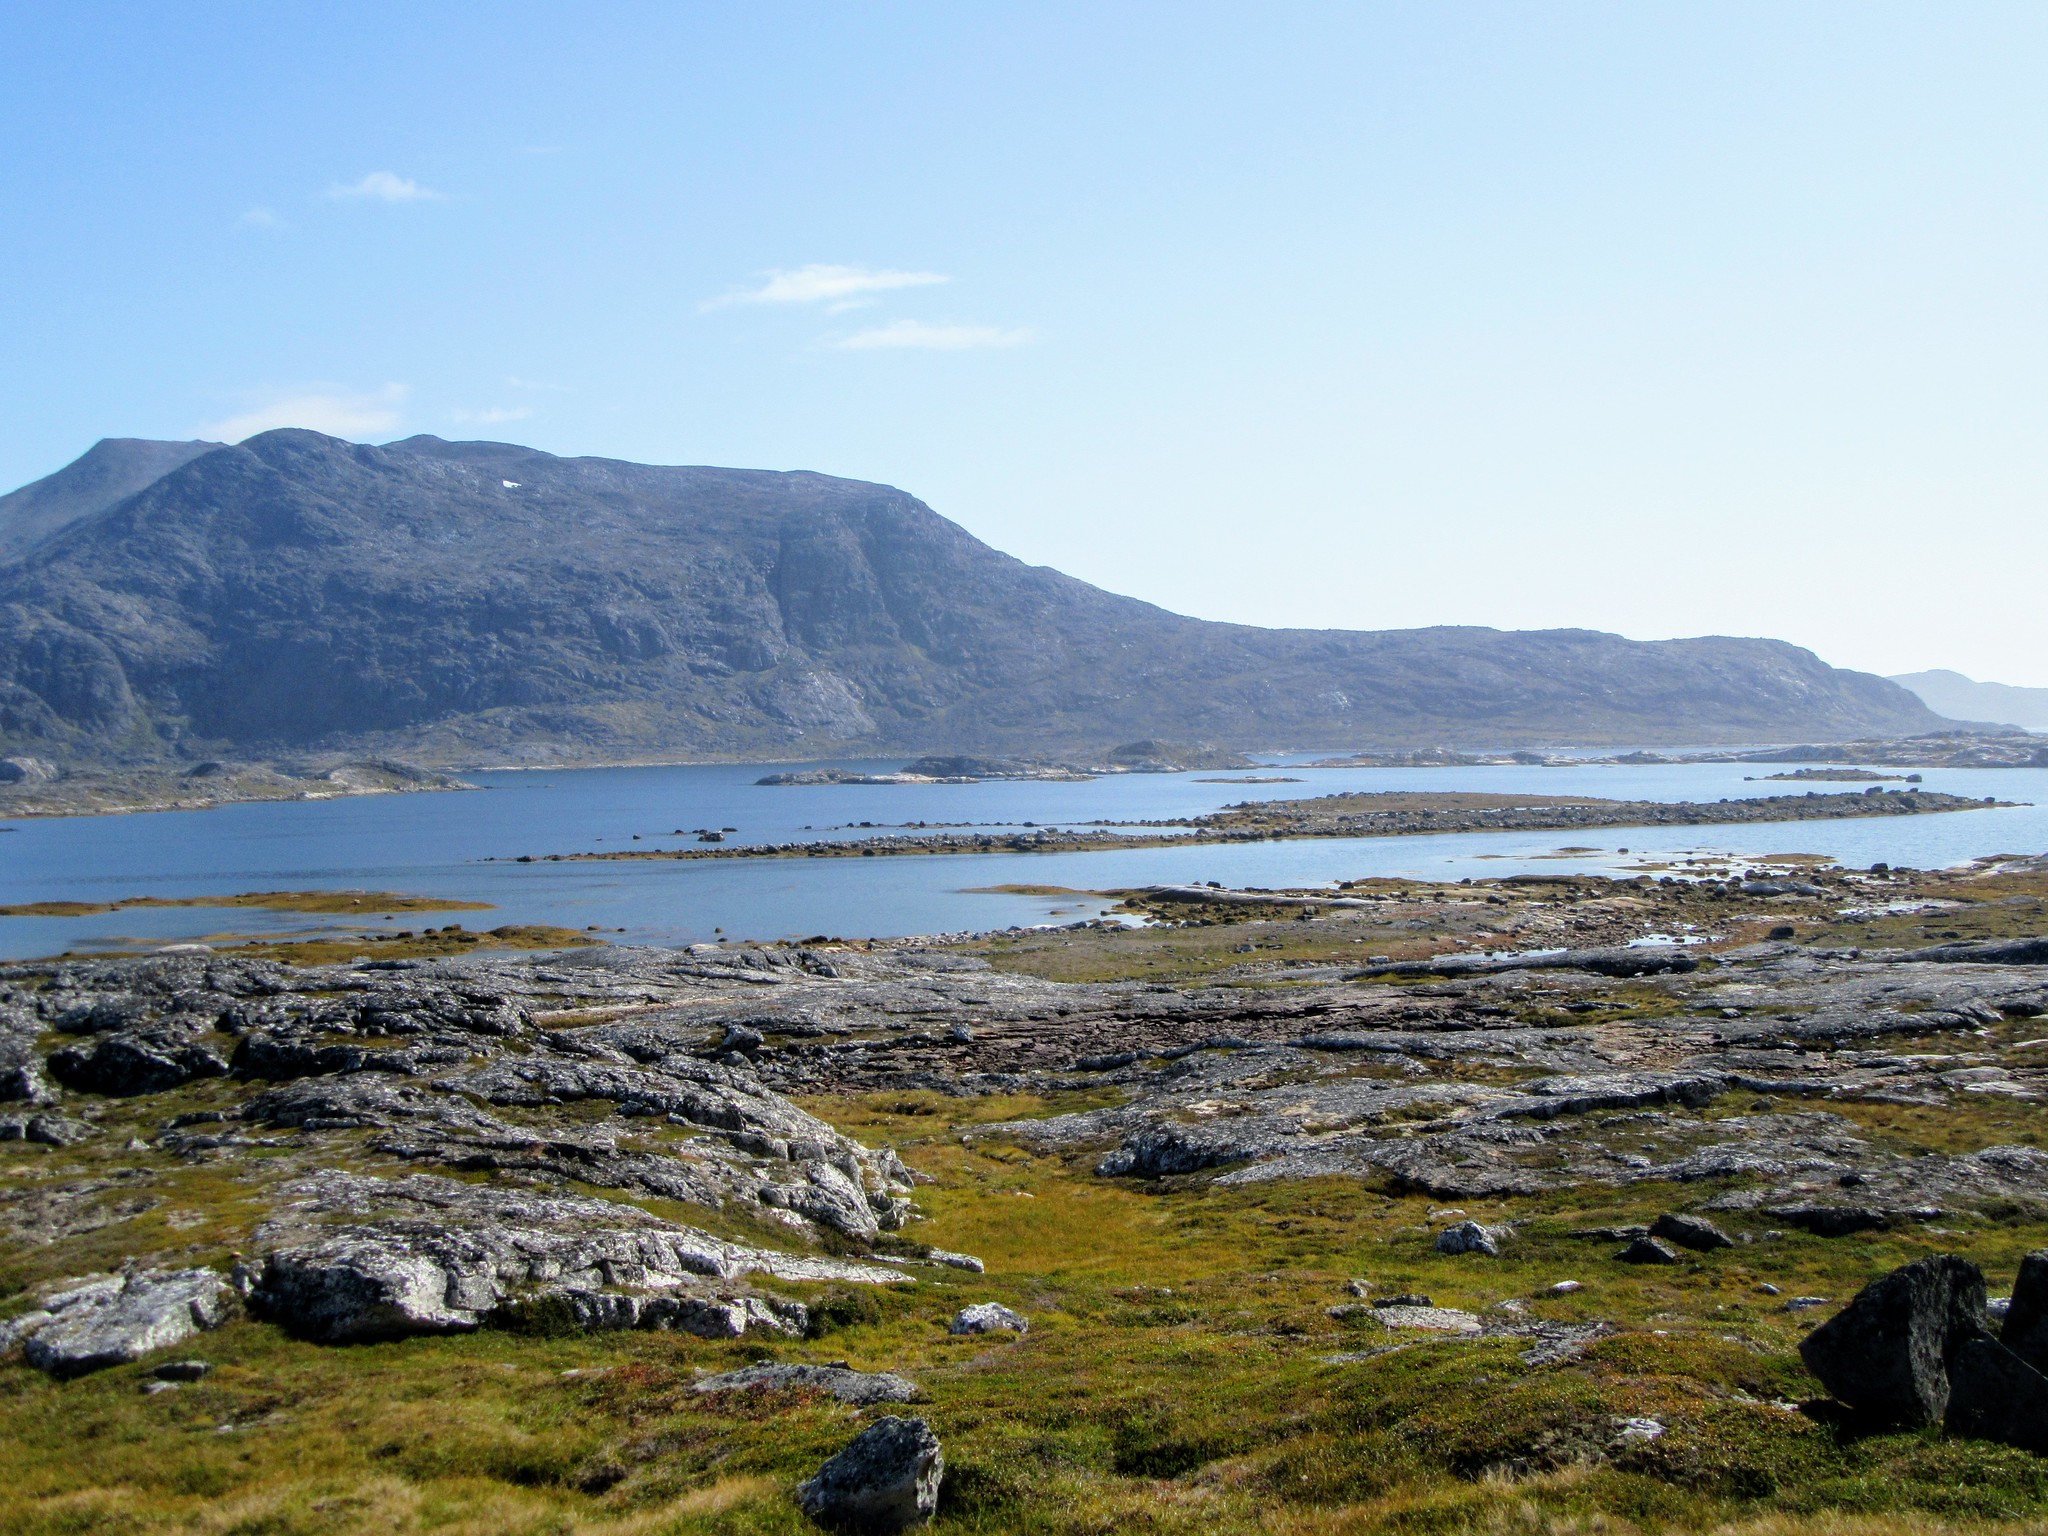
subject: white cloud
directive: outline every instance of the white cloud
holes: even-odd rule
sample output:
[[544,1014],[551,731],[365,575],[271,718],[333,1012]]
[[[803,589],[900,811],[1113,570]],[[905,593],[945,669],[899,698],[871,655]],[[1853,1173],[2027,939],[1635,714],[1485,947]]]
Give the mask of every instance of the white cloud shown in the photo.
[[499,424],[524,420],[534,416],[534,409],[528,406],[506,407],[493,406],[480,409],[453,409],[448,413],[451,420],[462,424],[485,425]]
[[797,269],[770,272],[760,287],[731,293],[705,302],[702,308],[711,309],[732,305],[761,303],[802,304],[834,301],[859,301],[863,296],[886,291],[947,283],[950,277],[939,273],[866,268],[814,263]]
[[356,183],[330,185],[327,195],[331,200],[365,200],[395,203],[440,200],[444,195],[389,171],[376,171],[368,174]]
[[269,207],[257,206],[249,209],[240,216],[238,223],[245,227],[273,230],[285,228],[284,221]]
[[338,437],[357,438],[391,435],[400,425],[399,409],[409,394],[407,386],[391,383],[373,394],[358,394],[314,389],[285,396],[230,418],[202,426],[197,435],[214,441],[238,442],[262,432],[285,427],[304,428]]
[[834,343],[838,348],[853,350],[899,349],[958,350],[1013,347],[1034,340],[1033,333],[1027,329],[974,325],[944,325],[899,318],[885,325],[858,332]]

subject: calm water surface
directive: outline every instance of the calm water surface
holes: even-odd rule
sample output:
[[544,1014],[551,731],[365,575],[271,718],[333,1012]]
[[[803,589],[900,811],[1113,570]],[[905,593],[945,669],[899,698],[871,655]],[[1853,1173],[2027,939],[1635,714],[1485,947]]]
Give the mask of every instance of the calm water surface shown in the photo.
[[[0,904],[309,889],[373,889],[492,902],[498,911],[459,916],[472,927],[531,922],[603,930],[613,940],[671,944],[709,939],[918,934],[1066,921],[1102,911],[1101,901],[970,893],[968,887],[1025,884],[1099,888],[1217,879],[1231,885],[1304,886],[1374,874],[1454,879],[1544,870],[1624,871],[1643,859],[1691,852],[1824,854],[1848,863],[1940,867],[1990,853],[2048,852],[2048,770],[1923,770],[1927,789],[2032,803],[2019,807],[1907,818],[1581,833],[1471,834],[1140,849],[1097,853],[684,862],[510,863],[517,855],[696,846],[691,828],[730,826],[729,845],[869,834],[856,824],[960,823],[999,828],[1133,822],[1201,813],[1235,801],[1375,790],[1474,790],[1674,801],[1802,792],[1805,787],[1744,781],[1755,765],[1521,767],[1306,770],[1276,763],[1302,783],[1256,786],[1197,782],[1214,774],[1117,776],[1088,782],[762,788],[752,782],[776,764],[475,774],[482,791],[229,806],[209,811],[0,821]],[[0,918],[0,957],[238,934],[317,932],[333,921],[301,915],[201,909],[134,910],[87,918]],[[1588,841],[1604,847],[1559,859],[1556,849]]]

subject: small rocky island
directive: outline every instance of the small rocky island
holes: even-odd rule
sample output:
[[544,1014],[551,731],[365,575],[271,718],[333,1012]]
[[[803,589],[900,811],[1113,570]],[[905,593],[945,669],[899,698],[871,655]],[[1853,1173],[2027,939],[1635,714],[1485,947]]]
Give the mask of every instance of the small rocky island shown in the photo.
[[979,782],[986,780],[1073,782],[1127,773],[1170,774],[1204,770],[1247,769],[1258,766],[1251,757],[1211,747],[1190,747],[1149,740],[1123,744],[1099,758],[1081,762],[1032,758],[931,754],[917,758],[895,772],[875,773],[829,768],[784,771],[766,775],[755,782],[761,786],[884,785]]

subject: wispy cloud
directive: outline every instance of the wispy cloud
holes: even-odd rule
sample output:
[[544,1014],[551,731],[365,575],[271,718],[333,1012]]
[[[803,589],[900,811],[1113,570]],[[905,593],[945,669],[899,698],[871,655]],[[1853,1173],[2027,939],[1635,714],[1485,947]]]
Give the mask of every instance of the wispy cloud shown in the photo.
[[495,406],[478,409],[451,409],[448,414],[453,422],[470,425],[492,425],[520,421],[534,416],[534,408],[526,406],[505,407]]
[[858,302],[875,293],[947,283],[950,277],[940,273],[814,264],[795,269],[770,272],[758,287],[740,290],[706,301],[701,307],[707,310],[739,304],[802,304]]
[[271,209],[263,206],[256,206],[245,211],[237,222],[244,227],[276,231],[286,228],[285,222]]
[[838,348],[852,350],[902,349],[954,350],[1015,347],[1033,340],[1035,335],[1028,329],[956,324],[935,324],[909,319],[898,319],[887,324],[855,333],[833,343]]
[[379,170],[365,175],[360,181],[350,184],[335,183],[328,188],[327,197],[337,200],[360,200],[399,203],[442,200],[442,194],[392,172]]
[[368,394],[316,388],[288,394],[237,415],[199,427],[199,436],[216,441],[238,442],[262,432],[285,427],[304,428],[338,437],[355,438],[387,435],[398,429],[401,408],[410,391],[405,385],[394,383]]

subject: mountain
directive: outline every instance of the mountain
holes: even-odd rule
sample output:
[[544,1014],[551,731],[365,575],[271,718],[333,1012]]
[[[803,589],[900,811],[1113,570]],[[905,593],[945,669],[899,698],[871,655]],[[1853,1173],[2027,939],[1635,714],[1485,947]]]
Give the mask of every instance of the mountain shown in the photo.
[[[421,436],[379,448],[283,429],[229,447],[153,444],[173,466],[127,496],[84,510],[150,455],[113,449],[9,497],[45,529],[0,575],[0,749],[97,762],[314,751],[384,752],[442,764],[972,751],[1054,755],[1148,737],[1243,747],[1772,741],[1913,732],[1941,724],[1916,697],[1882,678],[1835,669],[1783,642],[1715,637],[1648,643],[1582,630],[1511,633],[1475,627],[1376,632],[1273,630],[1189,619],[996,552],[898,489],[814,474],[649,466]],[[1361,590],[1396,573],[1361,569]]]
[[0,498],[0,563],[17,560],[63,528],[110,507],[141,490],[189,461],[222,445],[203,441],[173,442],[123,438],[102,440],[66,468]]
[[1935,711],[1955,719],[1994,721],[2026,727],[2048,728],[2048,688],[2024,687],[1977,681],[1954,671],[1939,669],[1897,676],[1889,679],[1913,692]]

